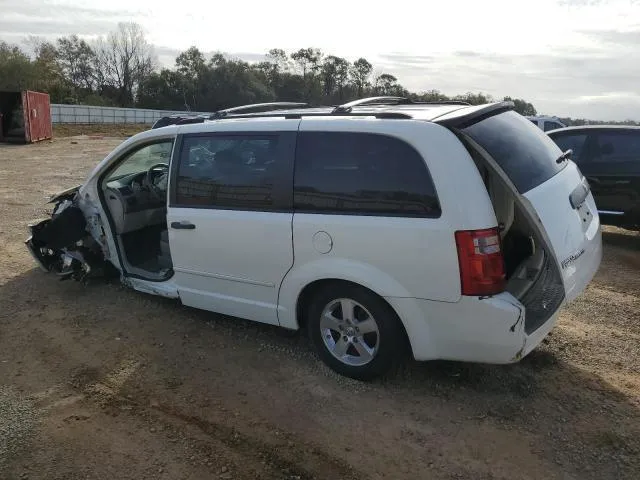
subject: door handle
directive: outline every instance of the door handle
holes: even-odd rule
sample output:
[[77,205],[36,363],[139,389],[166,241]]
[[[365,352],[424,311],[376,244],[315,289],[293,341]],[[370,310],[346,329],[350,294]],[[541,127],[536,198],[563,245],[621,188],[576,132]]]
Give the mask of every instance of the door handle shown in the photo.
[[174,229],[189,229],[191,230],[196,228],[196,226],[195,225],[191,223],[186,221],[181,221],[183,222],[172,222],[170,226]]

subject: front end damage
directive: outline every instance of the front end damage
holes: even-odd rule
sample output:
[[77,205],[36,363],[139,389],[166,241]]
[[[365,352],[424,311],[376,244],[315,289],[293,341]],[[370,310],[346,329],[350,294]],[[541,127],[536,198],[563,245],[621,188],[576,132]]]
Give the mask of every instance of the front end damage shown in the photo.
[[40,220],[29,225],[30,235],[25,243],[33,257],[43,271],[53,273],[62,279],[72,278],[76,280],[86,282],[89,278],[111,276],[115,273],[115,269],[105,258],[102,245],[98,243],[88,231],[88,222],[77,201],[77,193],[79,186],[52,197],[50,202],[55,204],[51,218]]

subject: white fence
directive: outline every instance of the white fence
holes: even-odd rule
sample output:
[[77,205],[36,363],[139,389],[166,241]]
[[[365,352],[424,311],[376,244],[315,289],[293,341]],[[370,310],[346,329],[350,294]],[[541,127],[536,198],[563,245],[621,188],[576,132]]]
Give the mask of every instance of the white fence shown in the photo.
[[[51,104],[51,116],[53,124],[137,124],[152,124],[160,118],[168,115],[189,113],[179,111],[127,108],[58,104]],[[203,113],[205,112],[188,112],[194,114]]]

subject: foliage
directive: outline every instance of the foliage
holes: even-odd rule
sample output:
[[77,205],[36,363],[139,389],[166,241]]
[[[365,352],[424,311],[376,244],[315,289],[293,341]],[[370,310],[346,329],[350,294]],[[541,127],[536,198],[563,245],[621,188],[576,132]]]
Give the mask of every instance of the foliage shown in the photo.
[[[381,95],[407,96],[416,101],[430,102],[460,100],[473,104],[481,104],[494,101],[488,94],[470,92],[450,97],[437,90],[414,93],[408,92],[394,75],[384,72],[374,75],[372,64],[363,57],[351,62],[345,58],[325,54],[317,48],[308,47],[289,53],[277,48],[269,50],[263,62],[249,63],[217,53],[208,58],[195,45],[178,55],[173,68],[157,68],[153,50],[140,26],[134,23],[121,23],[114,32],[91,43],[74,35],[59,38],[53,43],[32,39],[34,56],[30,57],[17,46],[0,43],[0,90],[14,90],[31,89],[49,92],[52,102],[202,111],[213,111],[230,106],[271,101],[304,101],[320,105],[335,105],[366,96]],[[516,110],[524,115],[534,115],[536,111],[532,104],[520,99],[504,98],[515,102]]]

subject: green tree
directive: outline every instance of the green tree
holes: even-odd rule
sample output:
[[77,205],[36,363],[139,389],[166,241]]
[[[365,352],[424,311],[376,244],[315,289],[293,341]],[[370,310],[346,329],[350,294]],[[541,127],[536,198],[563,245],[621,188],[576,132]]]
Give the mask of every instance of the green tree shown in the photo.
[[513,101],[515,108],[514,106],[515,111],[519,113],[524,116],[534,116],[538,113],[532,104],[522,99],[514,99],[508,96],[504,97],[504,101]]
[[325,58],[321,67],[321,74],[323,86],[323,92],[326,97],[331,97],[337,93],[341,101],[343,98],[344,88],[348,78],[349,68],[349,62],[343,58],[330,55]]
[[11,91],[19,91],[24,89],[31,88],[35,80],[36,74],[35,68],[30,59],[18,46],[9,44],[5,42],[0,42],[0,90]]
[[355,91],[356,97],[361,98],[366,90],[370,85],[369,79],[373,69],[373,65],[363,58],[358,58],[351,66],[349,70],[349,76]]
[[84,40],[80,39],[76,34],[70,36],[57,39],[57,61],[63,73],[67,80],[81,97],[93,93],[95,82],[95,53],[88,43]]

